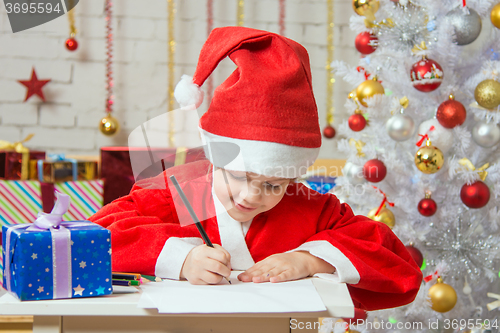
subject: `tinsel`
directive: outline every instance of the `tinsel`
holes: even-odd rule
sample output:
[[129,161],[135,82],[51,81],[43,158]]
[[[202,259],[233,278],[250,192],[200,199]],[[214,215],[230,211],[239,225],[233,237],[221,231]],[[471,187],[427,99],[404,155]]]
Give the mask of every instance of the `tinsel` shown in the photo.
[[113,42],[112,19],[112,8],[113,4],[111,0],[106,0],[105,4],[106,36],[106,96],[106,100],[105,109],[108,114],[113,111],[114,98],[113,93],[113,88],[114,84],[113,79],[113,73],[112,69],[113,61]]
[[75,8],[74,4],[74,0],[69,0],[68,3],[70,8],[73,8],[67,12],[68,19],[70,30],[70,38],[74,38],[76,36],[77,32],[76,25],[75,27],[74,8]]
[[[167,16],[168,50],[167,48],[168,60],[167,66],[168,68],[168,82],[167,101],[168,111],[173,111],[175,104],[174,92],[175,88],[175,55],[176,45],[174,29],[175,25],[175,15],[176,11],[175,6],[175,0],[167,0]],[[175,125],[174,112],[168,112],[169,132],[168,139],[169,143],[169,147],[175,147]]]
[[280,35],[285,36],[285,0],[279,0],[279,31]]
[[[211,32],[213,28],[213,0],[207,0],[207,38]],[[207,80],[207,81],[206,101],[207,100],[209,104],[212,98],[213,90],[213,77],[214,76],[210,75]]]
[[326,108],[326,123],[332,125],[334,120],[334,110],[333,93],[335,80],[334,75],[332,71],[332,65],[334,54],[334,4],[333,0],[327,0],[327,50],[326,73],[327,77]]
[[244,24],[244,17],[245,19],[244,12],[244,7],[245,3],[244,0],[236,0],[237,2],[237,14],[236,18],[237,26],[243,26]]

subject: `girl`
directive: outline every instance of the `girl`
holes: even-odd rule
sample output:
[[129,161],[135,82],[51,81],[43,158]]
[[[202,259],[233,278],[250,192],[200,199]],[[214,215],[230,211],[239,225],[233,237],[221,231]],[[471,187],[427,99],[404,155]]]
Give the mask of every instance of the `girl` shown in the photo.
[[[202,100],[201,86],[222,59],[228,55],[239,67],[216,89],[208,110],[200,120],[199,127],[208,160],[195,162],[168,169],[159,176],[136,183],[130,194],[106,206],[90,219],[112,231],[113,270],[138,272],[173,279],[185,279],[194,284],[214,284],[230,274],[231,269],[245,271],[237,277],[244,282],[278,282],[298,279],[316,274],[347,284],[356,307],[371,310],[400,306],[413,301],[422,282],[422,274],[404,246],[387,226],[362,216],[355,216],[348,205],[342,203],[332,194],[322,195],[294,181],[312,165],[319,152],[321,136],[316,105],[312,91],[309,59],[305,49],[293,41],[273,33],[241,27],[226,27],[213,30],[201,51],[194,78],[184,76],[176,89],[176,97],[182,107],[198,107]],[[192,194],[190,200],[195,210],[204,212],[200,219],[215,248],[205,246],[196,227],[186,223],[186,216],[176,203],[176,192],[165,185],[169,175],[175,175],[185,192]]]

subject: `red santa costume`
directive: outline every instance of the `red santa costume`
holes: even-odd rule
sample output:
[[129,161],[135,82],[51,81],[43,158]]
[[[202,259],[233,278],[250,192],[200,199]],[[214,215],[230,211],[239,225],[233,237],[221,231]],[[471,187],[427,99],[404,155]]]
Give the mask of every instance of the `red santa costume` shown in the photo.
[[[104,207],[90,219],[112,231],[113,270],[138,272],[178,280],[186,256],[195,247],[204,243],[195,225],[181,226],[171,191],[165,186],[167,177],[174,174],[185,190],[196,193],[191,203],[196,208],[206,211],[208,217],[202,223],[210,239],[225,248],[231,255],[231,268],[243,271],[273,254],[291,251],[306,251],[336,267],[335,274],[318,274],[346,284],[356,307],[371,310],[400,306],[413,301],[421,285],[422,274],[405,247],[386,225],[361,216],[355,216],[349,206],[341,203],[333,194],[320,194],[299,183],[291,182],[280,202],[271,209],[257,215],[251,220],[244,223],[234,220],[227,212],[214,192],[212,164],[230,170],[251,172],[272,177],[295,178],[304,173],[317,157],[322,142],[316,106],[312,91],[309,61],[306,49],[289,39],[269,32],[240,27],[215,28],[201,50],[198,66],[193,78],[184,76],[176,91],[176,96],[182,107],[200,106],[202,98],[199,88],[223,58],[229,56],[238,67],[223,84],[216,89],[210,107],[200,120],[199,127],[208,161],[201,161],[175,167],[156,177],[138,182],[129,194]],[[217,150],[218,143],[229,143],[238,146],[237,157],[228,158],[225,150]]]

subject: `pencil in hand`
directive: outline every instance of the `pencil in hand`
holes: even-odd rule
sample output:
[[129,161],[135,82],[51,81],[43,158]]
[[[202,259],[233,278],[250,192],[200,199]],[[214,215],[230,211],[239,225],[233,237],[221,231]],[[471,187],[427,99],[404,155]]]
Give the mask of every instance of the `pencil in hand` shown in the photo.
[[[173,175],[169,177],[176,188],[177,191],[187,209],[197,228],[207,246],[214,248],[213,244],[209,238],[200,222],[189,201],[181,188],[174,175]],[[232,284],[228,277],[224,277],[229,284]]]

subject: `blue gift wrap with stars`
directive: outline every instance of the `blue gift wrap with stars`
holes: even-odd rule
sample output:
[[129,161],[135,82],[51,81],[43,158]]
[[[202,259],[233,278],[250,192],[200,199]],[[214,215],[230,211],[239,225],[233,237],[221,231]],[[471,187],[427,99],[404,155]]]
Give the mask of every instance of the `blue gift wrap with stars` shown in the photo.
[[331,190],[336,186],[335,181],[336,177],[318,176],[312,176],[306,179],[306,180],[310,187],[312,189],[322,194],[328,193]]
[[94,223],[87,221],[62,222],[62,215],[69,205],[69,197],[59,194],[56,204],[52,212],[48,214],[41,213],[34,224],[21,224],[2,227],[3,267],[3,286],[21,300],[38,300],[99,296],[112,294],[111,252],[111,236],[110,231]]

